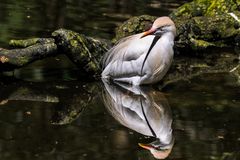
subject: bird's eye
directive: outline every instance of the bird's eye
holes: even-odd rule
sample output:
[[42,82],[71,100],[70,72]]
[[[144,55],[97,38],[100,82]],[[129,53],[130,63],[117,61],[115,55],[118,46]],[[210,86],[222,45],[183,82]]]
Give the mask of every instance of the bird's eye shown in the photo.
[[163,29],[163,27],[161,27],[156,30],[158,30],[162,31]]
[[158,28],[155,32],[155,34],[158,34],[163,32],[162,26],[161,28]]

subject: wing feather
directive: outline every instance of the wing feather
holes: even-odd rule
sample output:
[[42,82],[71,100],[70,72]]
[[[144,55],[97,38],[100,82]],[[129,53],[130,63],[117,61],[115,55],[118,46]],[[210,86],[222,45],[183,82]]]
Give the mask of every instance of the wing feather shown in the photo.
[[103,68],[104,68],[111,62],[121,59],[123,61],[128,61],[137,59],[139,56],[139,54],[135,54],[135,52],[131,50],[132,43],[134,39],[140,39],[141,34],[137,34],[132,36],[126,37],[117,42],[103,57],[102,64]]

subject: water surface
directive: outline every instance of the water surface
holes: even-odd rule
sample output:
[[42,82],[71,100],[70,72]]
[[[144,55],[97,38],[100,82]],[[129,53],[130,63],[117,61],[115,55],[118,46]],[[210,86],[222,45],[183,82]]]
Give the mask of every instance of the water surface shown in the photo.
[[[159,136],[154,136],[145,122],[145,132],[140,131],[134,127],[142,124],[144,120],[139,108],[141,104],[139,100],[142,99],[142,106],[148,120],[154,131],[158,135],[158,127],[162,128],[160,133],[160,138],[163,131],[171,135],[175,139],[168,159],[192,159],[196,160],[205,159],[224,159],[225,156],[231,159],[239,159],[240,128],[239,124],[240,106],[239,91],[240,85],[235,76],[223,74],[217,74],[213,75],[204,75],[193,79],[189,81],[184,81],[167,86],[161,91],[148,87],[140,94],[136,91],[132,92],[120,87],[116,90],[109,92],[110,97],[106,98],[106,90],[102,82],[86,83],[82,83],[78,81],[45,83],[13,82],[7,84],[1,85],[0,94],[0,158],[5,159],[121,159],[154,159],[152,154],[148,151],[138,146],[138,143],[149,143],[155,141]],[[151,111],[154,106],[160,108],[160,113],[152,117]],[[115,99],[121,100],[117,106],[108,106]],[[153,123],[153,117],[159,119]],[[121,113],[122,117],[117,118]],[[168,112],[166,106],[170,109]],[[119,110],[115,116],[116,110]]]
[[6,46],[7,42],[11,39],[27,38],[36,36],[43,37],[48,36],[53,31],[59,28],[66,28],[91,36],[110,39],[114,36],[114,30],[116,26],[132,16],[146,14],[158,16],[167,15],[173,10],[188,0],[162,0],[164,1],[156,0],[151,0],[147,1],[143,0],[100,0],[96,1],[92,0],[63,0],[59,1],[55,0],[44,1],[38,0],[27,0],[23,1],[9,0],[0,0],[0,44]]

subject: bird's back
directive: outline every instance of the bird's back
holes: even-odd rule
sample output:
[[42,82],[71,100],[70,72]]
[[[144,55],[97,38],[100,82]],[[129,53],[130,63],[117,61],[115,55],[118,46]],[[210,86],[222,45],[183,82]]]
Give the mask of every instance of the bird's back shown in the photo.
[[[142,34],[141,32],[140,34],[138,34],[126,37],[117,42],[103,57],[102,63],[103,69],[111,62],[118,61],[116,60],[124,61],[128,61],[135,60],[140,57],[147,48],[145,41],[140,38]],[[150,38],[151,40],[151,37],[147,37]]]

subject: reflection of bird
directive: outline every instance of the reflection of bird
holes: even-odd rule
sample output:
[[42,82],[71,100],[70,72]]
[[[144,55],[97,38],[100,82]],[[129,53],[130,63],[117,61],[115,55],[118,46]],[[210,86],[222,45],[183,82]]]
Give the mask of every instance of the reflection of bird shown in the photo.
[[150,30],[142,33],[127,37],[122,39],[105,54],[103,58],[103,67],[102,78],[110,78],[116,81],[129,83],[135,85],[148,84],[158,82],[165,75],[169,68],[171,64],[173,56],[173,52],[174,38],[176,34],[176,29],[173,21],[168,17],[158,17],[154,22]]
[[150,150],[154,157],[162,159],[167,157],[170,153],[172,149],[174,140],[173,139],[171,126],[172,122],[171,111],[167,101],[163,95],[159,92],[152,89],[146,90],[141,89],[143,88],[126,86],[122,87],[111,84],[104,82],[105,89],[103,93],[103,97],[104,103],[107,108],[113,117],[123,125],[144,135],[155,137],[157,141],[147,144],[138,144],[144,148]]

